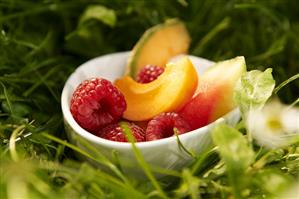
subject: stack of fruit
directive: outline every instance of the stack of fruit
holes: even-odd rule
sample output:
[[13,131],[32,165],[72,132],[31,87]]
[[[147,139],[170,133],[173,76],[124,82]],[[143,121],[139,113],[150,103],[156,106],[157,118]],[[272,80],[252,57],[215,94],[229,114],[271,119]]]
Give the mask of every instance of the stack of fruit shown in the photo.
[[148,29],[134,47],[128,60],[126,73],[122,78],[118,79],[113,83],[100,77],[86,80],[77,87],[71,99],[71,113],[80,126],[90,132],[100,137],[114,141],[127,142],[127,138],[120,125],[120,121],[125,121],[137,142],[156,140],[172,136],[176,133],[182,134],[204,126],[231,111],[235,106],[233,100],[233,92],[235,84],[246,69],[244,57],[237,57],[233,59],[217,63],[199,77],[191,61],[185,56],[174,63],[167,63],[169,59],[177,55],[186,54],[189,48],[190,38],[187,30],[182,22],[178,20],[171,20]]

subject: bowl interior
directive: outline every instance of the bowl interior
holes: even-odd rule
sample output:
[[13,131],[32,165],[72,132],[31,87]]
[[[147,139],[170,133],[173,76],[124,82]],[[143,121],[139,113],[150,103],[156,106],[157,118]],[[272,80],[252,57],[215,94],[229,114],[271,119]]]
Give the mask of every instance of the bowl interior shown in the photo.
[[[94,77],[100,77],[113,81],[123,75],[125,70],[125,66],[129,53],[130,52],[121,52],[102,56],[91,60],[85,63],[80,66],[73,72],[65,84],[62,94],[61,101],[62,109],[65,121],[77,134],[91,142],[95,144],[104,145],[108,146],[112,148],[125,149],[130,148],[131,144],[129,143],[121,143],[107,140],[96,136],[88,132],[79,126],[73,118],[70,111],[70,101],[73,93],[76,88],[83,80]],[[195,67],[198,74],[202,74],[205,70],[213,64],[213,62],[205,59],[189,55],[188,56]],[[170,137],[164,139],[153,141],[147,142],[137,143],[138,147],[147,148],[176,141],[176,137]],[[209,125],[208,126],[180,135],[180,139],[183,143],[184,140],[191,139],[198,134],[207,132]],[[174,61],[180,57],[171,59]]]

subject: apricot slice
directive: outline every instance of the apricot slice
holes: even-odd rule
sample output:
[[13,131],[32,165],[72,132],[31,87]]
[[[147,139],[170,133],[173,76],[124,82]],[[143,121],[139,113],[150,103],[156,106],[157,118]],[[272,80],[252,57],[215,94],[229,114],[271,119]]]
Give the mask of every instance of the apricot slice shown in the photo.
[[133,121],[141,121],[148,120],[163,112],[175,111],[181,108],[193,95],[197,87],[198,77],[195,69],[188,57],[184,57],[176,62],[167,64],[164,72],[155,80],[149,83],[143,84],[137,82],[129,76],[125,76],[122,78],[115,81],[116,86],[123,94],[127,103],[127,108],[123,116],[126,119]]

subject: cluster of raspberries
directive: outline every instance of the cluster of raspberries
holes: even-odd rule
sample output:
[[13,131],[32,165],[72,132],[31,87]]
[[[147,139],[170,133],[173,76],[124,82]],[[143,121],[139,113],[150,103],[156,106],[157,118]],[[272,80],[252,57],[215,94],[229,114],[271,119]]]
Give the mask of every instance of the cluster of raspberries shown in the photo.
[[[102,138],[114,141],[123,142],[128,142],[127,138],[120,124],[120,121],[125,121],[121,118],[126,108],[126,102],[122,93],[108,80],[101,78],[92,78],[94,79],[85,80],[77,87],[72,96],[70,110],[74,118],[79,125],[86,130]],[[161,113],[148,122],[144,129],[130,121],[126,121],[127,125],[135,139],[136,142],[150,141],[165,138],[174,135],[174,128],[176,128],[179,134],[187,132],[190,130],[188,123],[183,120],[177,113],[171,112],[167,113]],[[140,83],[148,83],[156,79],[164,72],[164,68],[158,66],[148,65],[143,68],[137,75],[137,81]]]

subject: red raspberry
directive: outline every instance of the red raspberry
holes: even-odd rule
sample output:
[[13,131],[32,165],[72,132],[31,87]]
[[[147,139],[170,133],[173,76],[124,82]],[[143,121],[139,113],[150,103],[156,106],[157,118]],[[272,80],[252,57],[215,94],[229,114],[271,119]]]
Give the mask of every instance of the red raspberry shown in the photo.
[[172,129],[176,128],[179,132],[179,134],[187,133],[190,129],[190,128],[187,122],[182,119],[177,113],[169,112],[171,113],[163,113],[155,117],[150,121],[149,122],[146,131],[146,141],[156,140],[168,137],[174,135],[174,130]]
[[109,81],[105,79],[99,78],[94,78],[92,79],[83,81],[77,88],[74,92],[71,101],[70,109],[72,114],[74,118],[78,123],[81,127],[91,132],[97,131],[107,125],[115,122],[120,119],[123,113],[126,109],[126,102],[124,97],[122,93]]
[[152,65],[146,65],[146,66],[142,68],[139,72],[137,76],[137,82],[142,83],[147,83],[151,82],[156,79],[164,72],[164,68],[158,66]]
[[[109,140],[121,142],[128,142],[125,134],[119,124],[120,123],[115,123],[117,124],[112,124],[100,130],[97,134],[98,136]],[[143,129],[133,123],[128,123],[128,127],[130,128],[131,132],[134,137],[136,142],[141,142],[145,141],[145,133]]]

